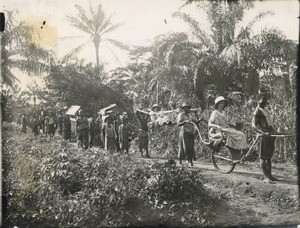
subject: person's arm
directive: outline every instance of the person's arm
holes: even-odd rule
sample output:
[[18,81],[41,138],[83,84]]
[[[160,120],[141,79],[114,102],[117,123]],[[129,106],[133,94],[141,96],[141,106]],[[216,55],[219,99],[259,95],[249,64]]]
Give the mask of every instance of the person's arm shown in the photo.
[[122,128],[122,124],[118,127],[118,132],[120,142],[122,137],[123,139]]
[[260,111],[256,110],[253,115],[251,122],[252,127],[257,133],[264,134],[264,133],[260,128],[258,125],[259,121],[259,112]]
[[78,132],[78,117],[75,121],[75,133],[77,136]]
[[102,140],[104,144],[105,138],[105,132],[106,124],[103,124],[101,130],[102,136]]
[[216,116],[216,112],[214,111],[213,111],[208,122],[208,126],[209,128],[220,129],[220,126],[214,123],[215,121]]
[[177,125],[178,127],[182,126],[187,123],[189,123],[189,121],[185,120],[184,121],[183,114],[184,113],[180,113],[177,120]]
[[112,129],[115,136],[115,140],[118,140],[118,136],[116,131],[115,124],[112,124]]

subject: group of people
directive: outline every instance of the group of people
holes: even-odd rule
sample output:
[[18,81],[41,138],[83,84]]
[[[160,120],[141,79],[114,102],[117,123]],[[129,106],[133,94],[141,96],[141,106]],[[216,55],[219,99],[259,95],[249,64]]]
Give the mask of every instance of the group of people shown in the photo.
[[112,153],[115,151],[124,152],[128,154],[129,150],[130,142],[132,134],[131,128],[129,127],[128,120],[126,113],[122,115],[118,118],[114,118],[110,115],[104,115],[100,118],[95,119],[85,117],[84,111],[82,109],[78,111],[79,116],[76,120],[76,130],[78,142],[78,147],[85,149],[94,145],[95,135],[101,135],[100,139],[101,143],[105,149],[108,153]]
[[[247,151],[248,149],[247,137],[241,130],[237,130],[234,124],[230,123],[225,111],[228,101],[222,96],[220,96],[215,99],[215,109],[212,113],[208,122],[210,144],[217,152],[224,141],[225,141],[225,145],[233,151]],[[259,94],[257,101],[257,106],[253,114],[252,121],[252,127],[259,135],[258,151],[262,170],[264,175],[264,181],[267,182],[272,183],[277,180],[272,174],[271,169],[272,166],[271,161],[274,151],[275,141],[275,137],[270,136],[276,133],[274,126],[273,120],[267,108],[268,100],[266,96]],[[195,131],[195,126],[200,122],[191,112],[191,106],[186,103],[182,105],[182,112],[178,115],[177,124],[180,129],[179,138],[179,159],[181,164],[183,160],[187,160],[192,166],[195,159],[194,141],[196,132]]]
[[[75,126],[78,142],[78,146],[86,149],[94,145],[94,139],[97,131],[101,137],[101,141],[103,146],[108,153],[112,153],[116,151],[124,152],[128,154],[131,140],[134,132],[129,125],[127,114],[122,115],[117,119],[110,115],[104,115],[100,119],[86,118],[84,112],[81,108],[78,113]],[[247,138],[245,134],[239,129],[234,124],[230,123],[225,111],[228,102],[223,96],[219,96],[214,100],[215,109],[211,114],[208,122],[210,145],[214,150],[218,151],[223,143],[233,151],[247,151],[248,147]],[[266,182],[272,182],[278,180],[271,174],[271,161],[274,150],[275,138],[269,135],[276,133],[271,115],[267,110],[268,100],[266,96],[260,95],[257,100],[257,107],[253,113],[252,124],[252,128],[260,135],[258,149],[262,170],[264,174]],[[181,110],[177,116],[176,123],[179,128],[179,151],[178,155],[180,164],[186,159],[193,167],[193,161],[196,160],[195,151],[195,138],[197,134],[197,126],[200,121],[195,113],[191,111],[191,105],[184,102],[181,106]],[[59,114],[56,118],[52,112],[47,116],[42,111],[39,116],[33,115],[30,119],[29,124],[33,133],[37,135],[42,131],[45,134],[53,137],[57,128],[59,134],[63,134],[65,140],[71,140],[71,122],[69,116],[64,114],[63,116]],[[159,107],[155,104],[150,113],[142,111],[137,109],[135,114],[139,123],[138,136],[138,146],[142,157],[144,156],[143,151],[145,151],[145,156],[149,158],[149,128],[155,126],[156,123],[155,117],[159,111]],[[22,131],[26,132],[27,120],[23,114],[21,121]],[[96,122],[98,122],[99,128],[96,129]],[[164,123],[167,121],[162,117]]]
[[22,115],[21,120],[21,128],[22,132],[27,132],[27,127],[31,128],[31,131],[35,134],[33,135],[43,134],[50,137],[51,138],[55,135],[56,131],[59,135],[63,135],[64,139],[66,140],[70,140],[71,136],[71,124],[69,116],[65,115],[57,114],[57,115],[50,111],[48,116],[43,111],[39,114],[32,114],[31,116],[27,117],[24,115]]

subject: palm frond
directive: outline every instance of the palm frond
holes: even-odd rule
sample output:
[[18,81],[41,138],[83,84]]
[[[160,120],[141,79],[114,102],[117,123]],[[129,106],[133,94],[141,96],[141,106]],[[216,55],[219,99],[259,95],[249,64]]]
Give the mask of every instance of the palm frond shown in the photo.
[[97,11],[96,12],[91,8],[93,8],[91,4],[90,5],[90,10],[92,13],[92,17],[94,22],[95,28],[95,33],[97,34],[101,31],[100,28],[103,24],[105,20],[105,12],[104,12],[101,4],[100,3],[97,7]]
[[4,84],[11,87],[15,87],[17,85],[16,83],[21,81],[9,70],[4,71],[6,72],[2,72],[2,76],[3,84]]
[[74,35],[72,36],[67,36],[59,37],[58,39],[61,41],[75,39],[80,39],[84,37],[82,36]]
[[112,53],[116,60],[118,61],[121,66],[123,65],[120,60],[116,53],[108,46],[107,45],[108,50]]
[[81,6],[77,5],[74,6],[77,8],[77,9],[79,13],[78,15],[80,18],[82,23],[83,22],[86,26],[86,27],[91,28],[89,29],[95,32],[94,23],[94,21],[86,16],[89,15],[85,11]]
[[60,62],[63,63],[67,62],[70,58],[82,50],[85,45],[91,41],[87,41],[89,42],[86,42],[73,49],[64,56],[61,58]]
[[29,74],[41,74],[39,73],[44,72],[48,70],[49,70],[49,68],[48,64],[41,63],[31,59],[21,59],[17,60],[14,60],[11,64],[11,68],[15,68],[13,67],[20,69],[20,70]]
[[89,34],[93,34],[93,30],[89,27],[86,25],[81,21],[77,18],[73,16],[67,16],[67,20],[69,21],[71,25]]
[[181,19],[185,22],[191,27],[192,31],[193,34],[199,39],[203,42],[203,44],[209,47],[212,45],[212,42],[208,35],[207,36],[206,32],[201,29],[198,22],[193,18],[189,15],[185,13],[180,12],[176,12],[171,16],[176,17]]
[[124,24],[125,23],[120,23],[116,24],[101,32],[100,36],[102,36],[104,34],[111,32],[115,30]]
[[115,46],[121,49],[128,50],[130,50],[130,47],[127,45],[119,41],[112,39],[105,39],[111,43]]
[[249,38],[249,35],[252,28],[255,24],[256,23],[268,16],[273,15],[274,15],[274,12],[269,10],[267,11],[261,12],[252,19],[246,26],[242,28],[237,37],[239,38],[237,39],[244,38]]

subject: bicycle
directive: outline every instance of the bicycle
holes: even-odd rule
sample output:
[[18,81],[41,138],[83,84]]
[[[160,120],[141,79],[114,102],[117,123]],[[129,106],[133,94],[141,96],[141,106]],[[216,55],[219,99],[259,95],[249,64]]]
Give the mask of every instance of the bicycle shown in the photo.
[[[246,161],[251,157],[251,152],[254,152],[254,147],[258,142],[260,137],[264,137],[266,135],[262,134],[257,134],[246,153],[241,152],[243,151],[233,149],[226,146],[225,140],[224,139],[221,143],[220,149],[216,150],[217,149],[212,149],[211,158],[211,160],[215,168],[221,173],[226,173],[224,174],[231,173],[234,169],[237,163],[238,164],[242,164]],[[208,142],[204,141],[201,135],[199,130],[198,125],[194,124],[198,133],[201,142],[205,145],[210,146],[211,142]],[[283,134],[272,134],[267,136],[272,137],[283,138],[286,137],[292,137],[295,135]],[[235,159],[235,158],[239,153],[240,157],[241,158]]]

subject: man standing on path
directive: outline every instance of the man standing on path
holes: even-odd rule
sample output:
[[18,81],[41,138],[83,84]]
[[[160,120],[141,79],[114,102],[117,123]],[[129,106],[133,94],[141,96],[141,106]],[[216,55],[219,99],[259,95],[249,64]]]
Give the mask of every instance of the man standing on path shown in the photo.
[[27,128],[27,121],[24,114],[23,114],[21,118],[21,126],[22,132],[26,132],[25,133],[27,132],[26,126]]
[[81,147],[85,149],[88,149],[88,145],[89,131],[89,126],[87,118],[84,116],[84,112],[81,108],[78,113],[79,113],[79,117],[76,120],[76,130],[78,138],[78,147]]
[[136,110],[136,115],[139,122],[139,134],[138,132],[139,149],[141,153],[142,158],[143,156],[143,148],[146,152],[146,157],[149,158],[148,143],[149,145],[148,132],[148,120],[150,119],[150,115],[147,113],[143,112],[139,110]]
[[39,127],[40,127],[39,131],[42,130],[43,135],[45,132],[45,116],[43,110],[39,116]]
[[54,137],[55,133],[56,125],[56,120],[53,113],[51,111],[50,113],[48,125],[48,130],[50,138]]
[[258,105],[253,115],[252,122],[252,127],[257,133],[263,135],[259,138],[258,153],[259,151],[260,162],[263,173],[265,177],[264,182],[270,183],[274,183],[274,181],[278,181],[278,179],[272,176],[271,170],[272,166],[271,161],[273,155],[276,137],[272,137],[269,135],[277,133],[274,129],[273,119],[272,118],[266,107],[268,105],[268,101],[265,96],[261,95],[258,100]]
[[120,144],[121,152],[125,151],[128,156],[129,152],[130,140],[131,132],[130,127],[129,127],[126,114],[121,117],[121,122],[122,122],[118,129],[118,132]]

